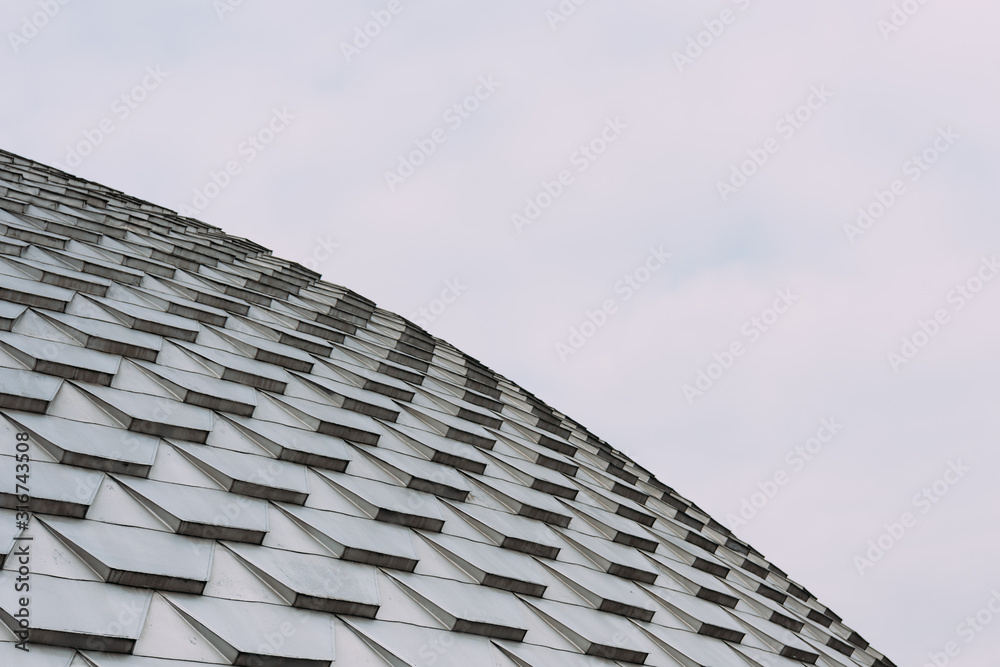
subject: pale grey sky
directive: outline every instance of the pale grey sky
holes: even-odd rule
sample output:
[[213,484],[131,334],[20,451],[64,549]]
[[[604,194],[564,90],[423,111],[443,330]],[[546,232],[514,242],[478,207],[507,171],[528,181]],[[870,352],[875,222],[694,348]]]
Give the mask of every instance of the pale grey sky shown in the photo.
[[265,2],[261,0],[108,1],[7,0],[0,11],[5,40],[0,61],[7,92],[0,111],[4,148],[178,210],[260,243],[416,321],[576,419],[722,520],[815,594],[900,665],[923,665],[953,642],[949,665],[995,665],[1000,659],[1000,619],[980,610],[1000,609],[997,470],[1000,295],[998,205],[1000,8],[984,2],[729,0],[694,2],[516,0],[488,4],[438,0]]

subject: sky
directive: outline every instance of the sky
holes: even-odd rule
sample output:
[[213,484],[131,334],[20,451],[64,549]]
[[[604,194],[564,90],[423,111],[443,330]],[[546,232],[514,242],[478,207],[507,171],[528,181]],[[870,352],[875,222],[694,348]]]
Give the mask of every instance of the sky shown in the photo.
[[998,192],[1000,78],[999,5],[959,0],[709,1],[512,0],[484,3],[437,0],[306,1],[220,0],[122,1],[6,0],[1,9],[2,147],[245,236],[411,319],[575,419],[708,511],[796,579],[899,665],[996,665],[1000,659],[999,485],[1000,239]]

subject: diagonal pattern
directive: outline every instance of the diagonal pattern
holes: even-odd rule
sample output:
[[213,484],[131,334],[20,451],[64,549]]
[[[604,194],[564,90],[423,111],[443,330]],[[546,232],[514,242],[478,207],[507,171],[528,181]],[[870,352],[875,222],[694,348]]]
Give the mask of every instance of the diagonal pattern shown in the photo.
[[[0,560],[0,664],[42,666],[155,667],[215,664],[314,667],[336,664],[430,665],[751,665],[890,666],[894,665],[804,589],[690,502],[579,424],[484,365],[351,291],[322,281],[319,275],[204,223],[0,151]],[[28,539],[54,557],[37,556],[32,576],[31,654],[19,651],[16,544]],[[17,433],[30,442],[30,523],[15,530]]]

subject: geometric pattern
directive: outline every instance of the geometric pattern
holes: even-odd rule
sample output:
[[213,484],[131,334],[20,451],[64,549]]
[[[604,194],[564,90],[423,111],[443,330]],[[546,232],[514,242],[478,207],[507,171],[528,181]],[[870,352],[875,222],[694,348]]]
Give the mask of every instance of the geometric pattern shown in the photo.
[[491,369],[397,315],[254,243],[190,218],[6,152],[0,152],[0,640],[0,664],[25,667],[370,666],[612,667],[616,665],[786,667],[894,666],[805,589],[698,507],[578,423]]

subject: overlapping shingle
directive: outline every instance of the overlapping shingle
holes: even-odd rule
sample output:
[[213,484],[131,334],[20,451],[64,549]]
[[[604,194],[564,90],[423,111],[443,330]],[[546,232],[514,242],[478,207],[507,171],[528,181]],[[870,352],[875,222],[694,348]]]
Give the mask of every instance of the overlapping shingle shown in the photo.
[[[359,664],[516,667],[648,665],[801,665],[893,667],[891,662],[787,575],[662,481],[565,415],[467,355],[374,303],[258,246],[188,217],[0,151],[0,487],[0,664],[30,667],[188,667],[219,664],[300,667]],[[45,553],[32,577],[32,624],[27,653],[19,649],[14,549],[29,538]],[[17,486],[25,461],[16,442],[28,442],[30,493]],[[18,514],[26,504],[32,515],[24,527]]]

